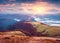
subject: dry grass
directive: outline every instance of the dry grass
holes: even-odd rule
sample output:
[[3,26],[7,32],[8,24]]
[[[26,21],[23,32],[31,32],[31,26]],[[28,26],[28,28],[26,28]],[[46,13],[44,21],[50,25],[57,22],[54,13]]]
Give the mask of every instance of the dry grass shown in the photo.
[[51,26],[38,22],[27,22],[30,23],[37,29],[37,32],[42,32],[40,31],[47,30],[42,34],[48,34],[48,36],[53,36],[60,37],[60,27],[58,26]]
[[3,35],[0,35],[0,43],[60,43],[60,39],[58,38],[51,38],[49,37],[50,38],[46,37],[35,37],[23,36],[17,36],[5,35],[1,36]]

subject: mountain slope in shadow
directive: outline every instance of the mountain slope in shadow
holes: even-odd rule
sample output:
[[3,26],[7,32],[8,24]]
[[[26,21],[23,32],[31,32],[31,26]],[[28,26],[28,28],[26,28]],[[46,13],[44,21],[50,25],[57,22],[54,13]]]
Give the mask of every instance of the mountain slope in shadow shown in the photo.
[[[45,29],[47,25],[48,27],[48,25],[42,23],[36,22],[19,22],[9,27],[8,28],[9,31],[16,31],[14,30],[19,31],[20,31],[27,35],[28,36],[45,36],[46,35],[47,37],[47,34],[41,34],[43,33],[47,30],[43,29],[44,26]],[[43,25],[43,27],[39,28],[44,30],[42,30],[39,32],[38,33],[38,28],[37,27],[40,26]],[[37,24],[41,24],[39,25],[37,26]]]
[[32,24],[25,22],[19,22],[15,24],[8,28],[9,31],[14,31],[14,30],[18,31],[22,31],[24,33],[29,36],[32,36],[30,35],[35,36],[36,34],[36,30],[35,26],[34,28]]
[[20,31],[26,35],[27,36],[51,36],[55,37],[56,36],[60,37],[60,27],[52,26],[47,25],[43,23],[37,22],[18,22],[14,24],[10,26],[9,25],[6,31],[6,32],[9,31],[7,32],[12,31]]

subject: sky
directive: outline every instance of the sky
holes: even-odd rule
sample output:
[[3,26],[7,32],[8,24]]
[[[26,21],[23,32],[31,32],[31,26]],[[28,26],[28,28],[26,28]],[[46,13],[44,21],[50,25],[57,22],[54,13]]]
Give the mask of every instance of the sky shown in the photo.
[[[0,14],[24,14],[34,16],[35,15],[39,15],[44,17],[44,18],[37,17],[33,17],[35,20],[41,22],[46,23],[50,25],[60,26],[60,18],[59,20],[60,16],[60,7],[59,3],[60,5],[60,0],[0,0]],[[46,16],[47,17],[45,17],[45,16]],[[15,18],[15,20],[16,20],[16,19]],[[18,21],[19,21],[19,20],[18,19]]]

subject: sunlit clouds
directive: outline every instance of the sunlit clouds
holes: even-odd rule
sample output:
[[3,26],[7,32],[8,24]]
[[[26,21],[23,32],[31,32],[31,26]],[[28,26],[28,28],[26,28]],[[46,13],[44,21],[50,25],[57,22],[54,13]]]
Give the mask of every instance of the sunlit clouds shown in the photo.
[[[0,13],[7,14],[25,14],[38,15],[42,15],[51,14],[55,14],[60,13],[60,7],[55,6],[54,4],[50,4],[46,2],[36,2],[34,3],[19,3],[7,4],[0,4]],[[55,9],[56,11],[57,12],[54,11]]]
[[[57,0],[55,2],[51,0],[51,1],[50,0],[48,1],[47,0],[44,1],[44,0],[30,0],[28,1],[28,0],[19,0],[17,1],[17,0],[8,0],[7,2],[9,3],[6,3],[6,4],[0,4],[0,14],[12,14],[13,15],[13,14],[19,14],[19,15],[28,15],[31,16],[31,17],[28,18],[29,21],[31,18],[34,18],[35,21],[37,21],[37,22],[42,22],[46,24],[48,24],[52,26],[54,25],[54,26],[60,26],[60,19],[59,20],[57,20],[58,19],[58,16],[60,18],[59,15],[60,15],[60,5],[58,3],[55,3]],[[50,16],[50,17],[44,18],[44,16],[46,16],[46,15],[55,15],[55,16]],[[22,21],[20,19],[17,19],[17,18],[14,19],[15,21],[19,22],[19,21]],[[43,18],[35,17],[36,15],[43,16]],[[53,4],[52,2],[54,2]],[[56,15],[58,15],[56,16]],[[0,2],[1,3],[1,2]],[[32,15],[32,16],[31,15]],[[54,19],[55,18],[55,19]]]
[[38,17],[33,17],[35,21],[47,24],[51,26],[60,26],[60,20],[55,20],[48,18],[42,18],[42,19]]

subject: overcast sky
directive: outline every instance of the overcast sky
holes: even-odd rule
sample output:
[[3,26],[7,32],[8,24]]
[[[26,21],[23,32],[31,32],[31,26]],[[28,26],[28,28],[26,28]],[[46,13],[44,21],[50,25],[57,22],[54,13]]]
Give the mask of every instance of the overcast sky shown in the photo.
[[[56,24],[60,25],[59,22],[60,21],[59,17],[60,19],[60,0],[0,0],[0,14],[25,14],[29,15],[27,14],[32,15],[42,15],[40,16],[50,15],[50,16],[45,18],[45,20],[43,19],[44,22],[46,19],[46,23],[47,21],[49,25],[49,23],[52,24],[58,25]],[[49,22],[49,21],[53,21],[54,23]],[[58,23],[54,22],[57,21]],[[38,18],[40,19],[42,18]],[[38,20],[38,19],[37,18],[37,20]],[[41,21],[42,20],[40,20],[40,21]]]

